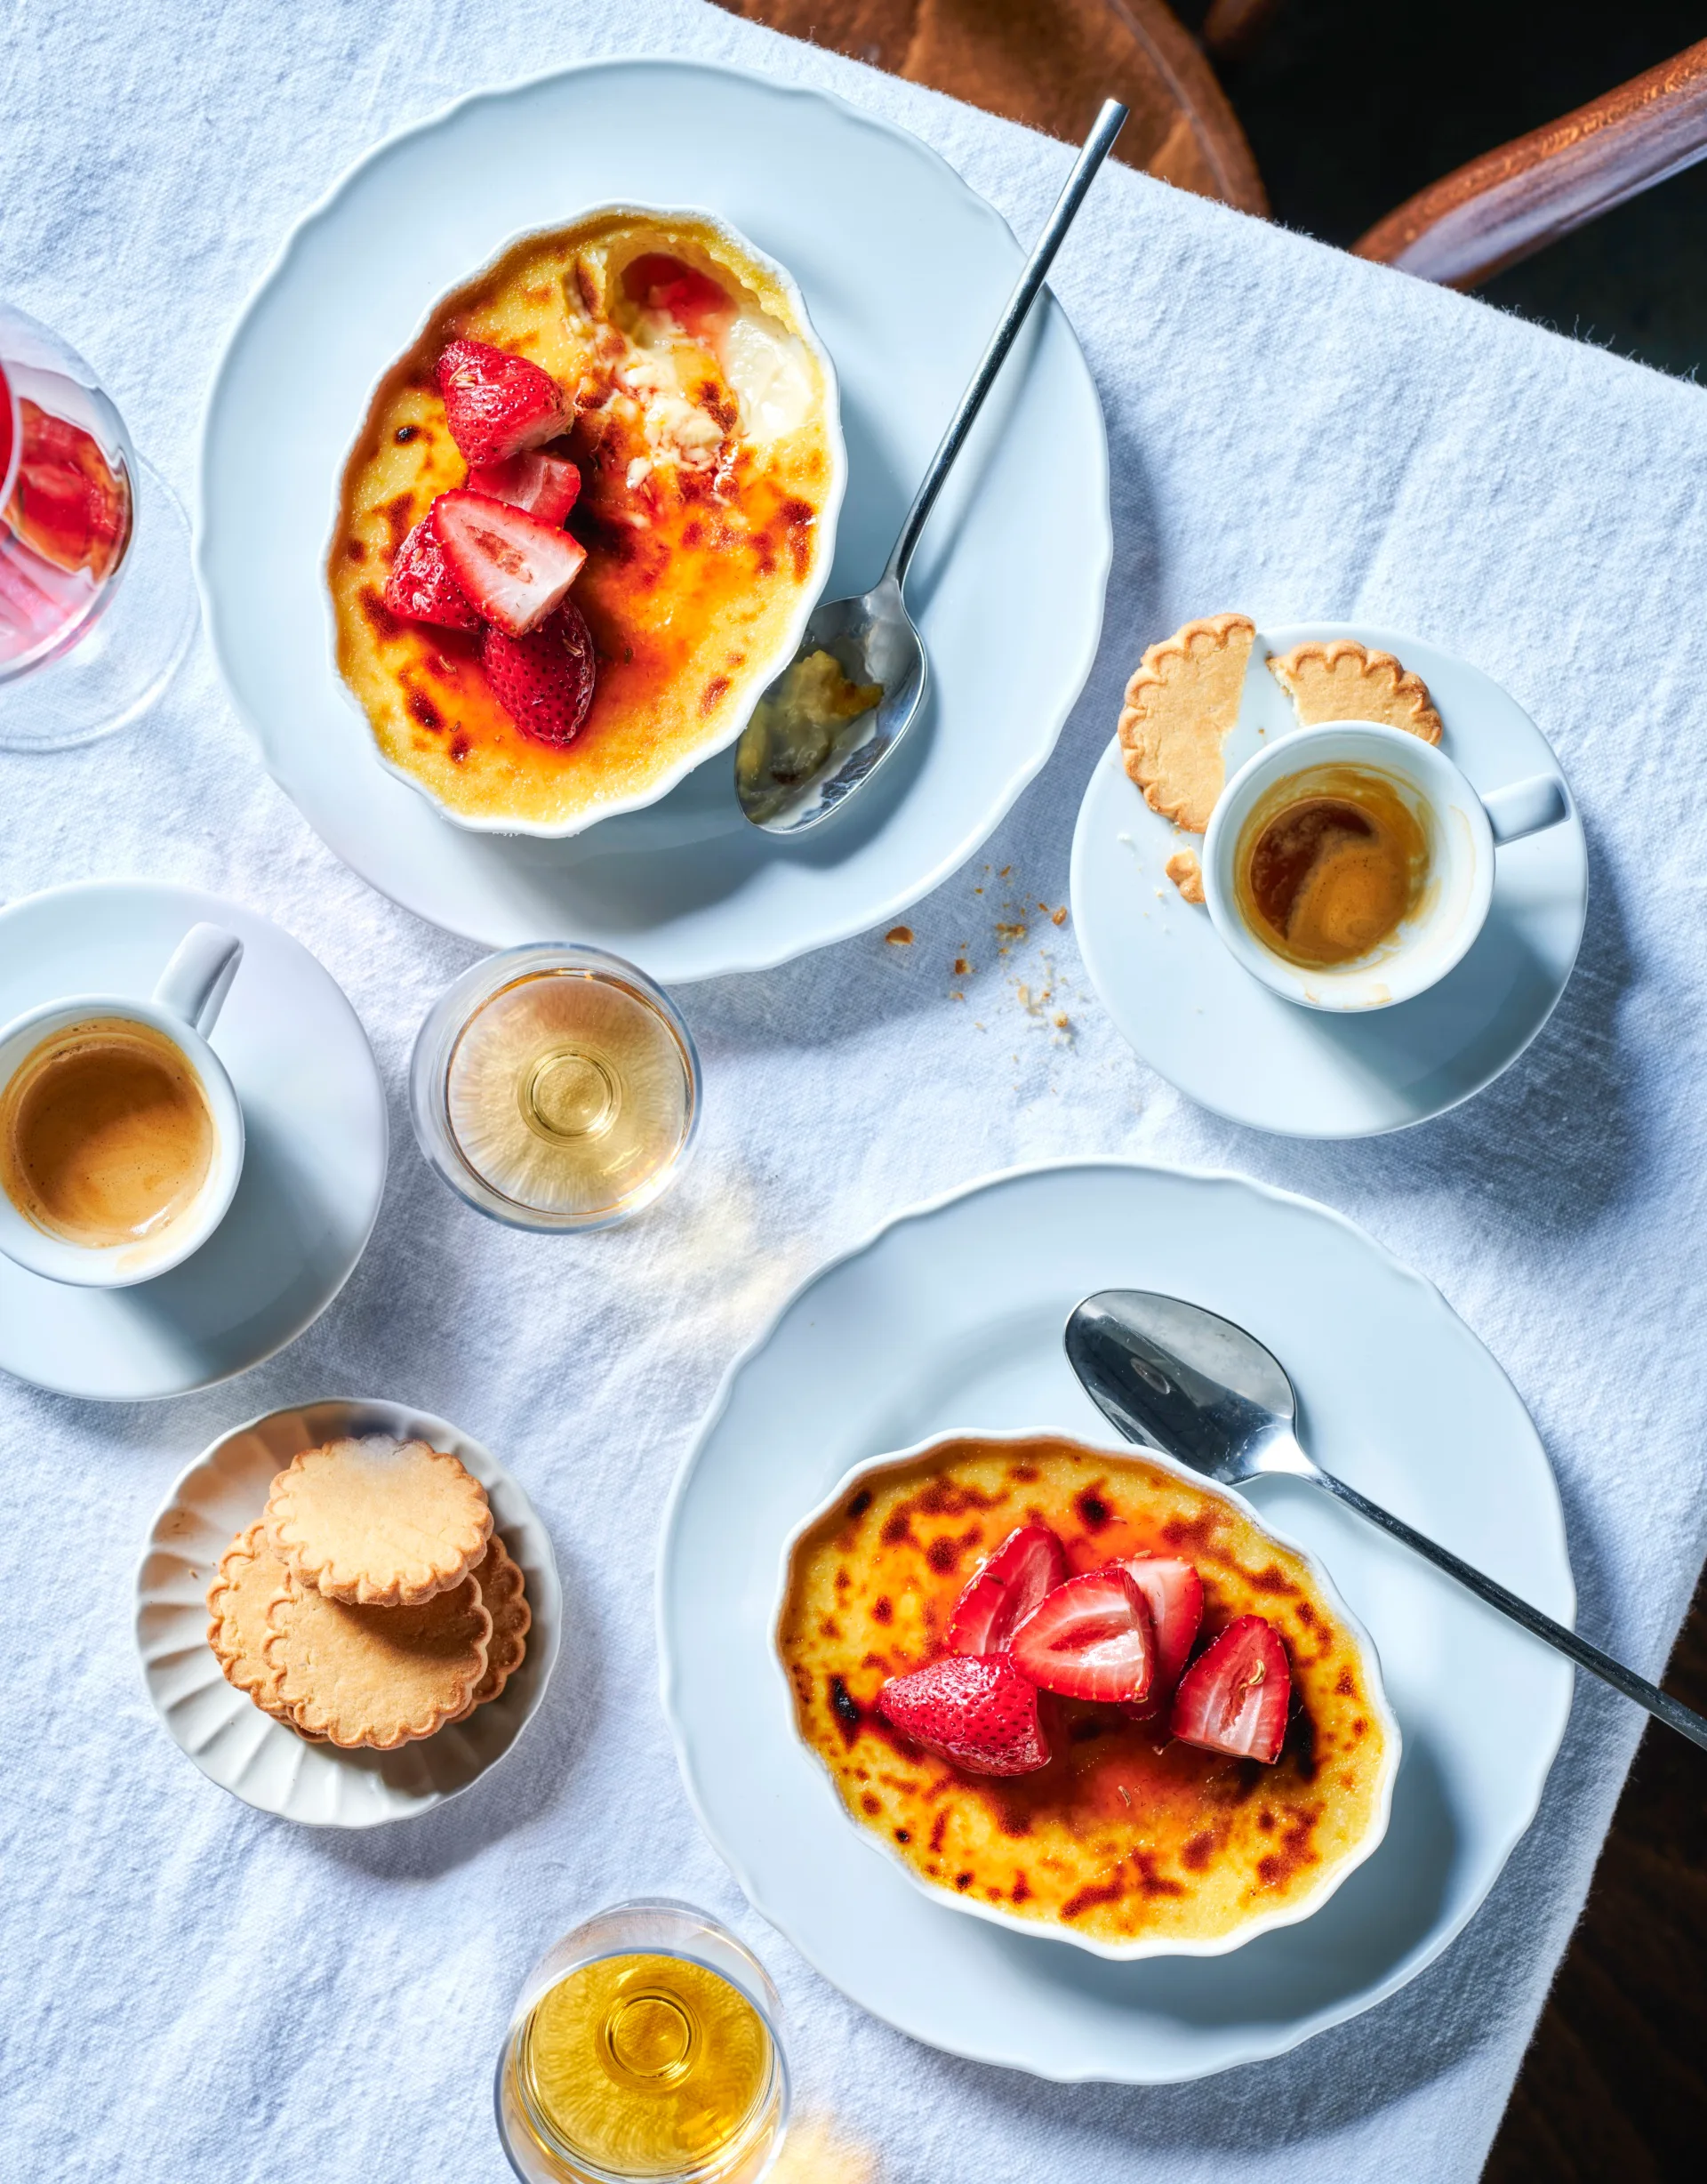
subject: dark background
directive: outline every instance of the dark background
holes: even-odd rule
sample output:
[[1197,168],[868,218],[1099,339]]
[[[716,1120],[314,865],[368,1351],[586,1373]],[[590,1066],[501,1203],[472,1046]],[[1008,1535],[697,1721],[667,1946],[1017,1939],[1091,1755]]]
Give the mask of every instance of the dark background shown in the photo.
[[[1345,246],[1406,198],[1476,156],[1558,117],[1707,36],[1707,0],[1278,0],[1244,57],[1215,64],[1254,154],[1277,221]],[[1678,375],[1694,376],[1707,359],[1707,164],[1675,177],[1478,289],[1483,299]],[[1175,0],[1175,12],[1193,30],[1203,22],[1207,0]]]

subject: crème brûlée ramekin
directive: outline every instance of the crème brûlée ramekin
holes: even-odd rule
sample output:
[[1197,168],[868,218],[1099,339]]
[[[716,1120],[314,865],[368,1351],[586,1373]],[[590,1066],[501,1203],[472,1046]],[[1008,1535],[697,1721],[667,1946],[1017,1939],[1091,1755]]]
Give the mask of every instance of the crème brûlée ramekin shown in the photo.
[[[1108,1958],[1219,1955],[1316,1911],[1385,1835],[1401,1743],[1372,1644],[1314,1559],[1267,1528],[1246,1502],[1156,1453],[1106,1450],[1055,1434],[961,1432],[858,1465],[786,1546],[775,1640],[799,1738],[823,1766],[848,1817],[930,1897],[1018,1931],[1059,1939]],[[1051,1701],[1050,1763],[1032,1775],[994,1777],[970,1773],[894,1732],[875,1709],[884,1682],[942,1654],[949,1611],[980,1564],[1016,1527],[1037,1521],[1055,1530],[1073,1573],[1142,1553],[1191,1561],[1205,1588],[1201,1644],[1239,1615],[1261,1614],[1281,1634],[1292,1671],[1293,1714],[1274,1764],[1201,1750],[1115,1706]]]
[[[420,334],[379,382],[346,464],[326,567],[340,675],[369,726],[378,758],[461,827],[559,838],[661,798],[693,767],[736,740],[763,688],[790,662],[829,571],[846,472],[835,370],[791,276],[728,224],[708,212],[622,205],[592,208],[562,227],[522,237],[434,308]],[[482,669],[479,636],[400,619],[387,608],[384,589],[400,546],[440,494],[465,485],[469,466],[452,437],[434,371],[440,354],[456,338],[484,342],[540,365],[557,383],[574,422],[554,447],[577,462],[582,483],[567,526],[588,556],[567,596],[587,621],[597,660],[592,705],[573,740],[557,745],[525,735],[498,701]],[[728,302],[692,332],[629,274],[642,259],[668,260],[721,290]]]

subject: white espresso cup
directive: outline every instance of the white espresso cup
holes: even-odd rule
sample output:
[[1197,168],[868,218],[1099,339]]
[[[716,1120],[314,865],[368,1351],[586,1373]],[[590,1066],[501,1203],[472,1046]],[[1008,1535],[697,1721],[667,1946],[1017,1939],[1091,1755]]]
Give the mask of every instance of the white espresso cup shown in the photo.
[[149,1027],[166,1040],[188,1066],[204,1096],[212,1124],[212,1147],[208,1169],[196,1196],[156,1233],[109,1244],[84,1244],[57,1236],[36,1224],[0,1188],[0,1250],[31,1272],[68,1285],[108,1289],[129,1286],[152,1279],[182,1262],[209,1239],[229,1208],[242,1170],[245,1134],[241,1106],[225,1068],[207,1040],[242,958],[243,943],[236,935],[204,922],[192,927],[177,948],[147,1002],[108,993],[73,996],[36,1008],[0,1029],[0,1101],[18,1072],[47,1040],[84,1022],[115,1019]]
[[[1361,1012],[1409,1000],[1439,981],[1461,961],[1481,931],[1491,904],[1498,847],[1564,821],[1571,808],[1564,783],[1556,774],[1539,774],[1482,797],[1445,752],[1408,732],[1374,723],[1336,722],[1296,730],[1260,750],[1229,782],[1215,807],[1204,840],[1203,873],[1206,903],[1216,931],[1234,958],[1258,980],[1287,1000],[1326,1012]],[[1427,850],[1427,876],[1417,903],[1389,936],[1365,955],[1335,966],[1307,966],[1292,962],[1264,943],[1238,904],[1235,870],[1248,821],[1290,779],[1318,768],[1344,765],[1385,776],[1422,826]]]

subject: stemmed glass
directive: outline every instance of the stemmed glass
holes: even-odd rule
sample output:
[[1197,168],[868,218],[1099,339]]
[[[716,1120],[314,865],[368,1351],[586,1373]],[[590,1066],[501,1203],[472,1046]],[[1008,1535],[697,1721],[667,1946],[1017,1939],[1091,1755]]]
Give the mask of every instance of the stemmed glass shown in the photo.
[[85,362],[47,327],[0,301],[0,749],[39,752],[86,743],[130,724],[160,697],[187,651],[197,613],[185,512],[162,477],[135,454],[118,414]]

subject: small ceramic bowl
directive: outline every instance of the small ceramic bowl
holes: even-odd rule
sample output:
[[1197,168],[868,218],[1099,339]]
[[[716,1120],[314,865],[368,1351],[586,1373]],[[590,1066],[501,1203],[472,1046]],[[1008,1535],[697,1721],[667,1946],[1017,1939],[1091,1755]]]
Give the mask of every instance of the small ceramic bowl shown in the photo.
[[[1146,1448],[1102,1449],[1056,1433],[987,1432],[960,1428],[934,1436],[907,1449],[878,1455],[854,1467],[790,1535],[782,1553],[774,1626],[779,1634],[789,1597],[794,1555],[808,1534],[862,1484],[963,1442],[997,1449],[1045,1439],[1097,1458],[1152,1466],[1187,1485],[1204,1500],[1226,1505],[1270,1543],[1300,1561],[1355,1652],[1366,1698],[1385,1739],[1380,1775],[1367,1829],[1322,1874],[1318,1886],[1271,1912],[1256,1914],[1228,1932],[1206,1939],[1153,1937],[1110,1942],[1059,1922],[1027,1918],[922,1876],[876,1828],[859,1826],[831,1781],[838,1810],[865,1841],[898,1867],[924,1897],[1017,1934],[1062,1941],[1106,1959],[1127,1962],[1162,1956],[1211,1956],[1228,1954],[1265,1932],[1298,1923],[1319,1910],[1350,1873],[1373,1854],[1386,1835],[1401,1753],[1400,1730],[1385,1695],[1374,1642],[1345,1604],[1315,1556],[1268,1524],[1242,1496],[1206,1481],[1164,1454]],[[797,1741],[821,1767],[821,1757],[799,1730],[793,1690],[777,1643],[774,1652],[781,1693]]]

